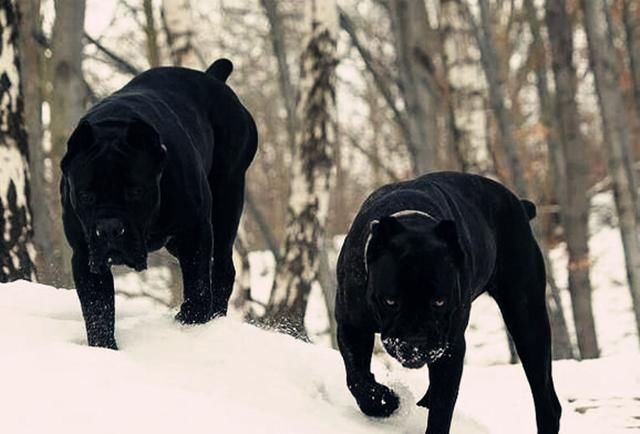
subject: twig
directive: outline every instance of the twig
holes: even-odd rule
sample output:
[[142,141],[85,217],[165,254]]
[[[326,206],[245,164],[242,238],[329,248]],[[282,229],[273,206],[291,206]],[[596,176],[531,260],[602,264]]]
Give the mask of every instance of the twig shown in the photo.
[[119,69],[124,72],[133,75],[138,75],[141,71],[136,67],[126,60],[103,45],[99,41],[95,39],[85,32],[83,36],[101,52],[107,56],[111,60],[112,60]]

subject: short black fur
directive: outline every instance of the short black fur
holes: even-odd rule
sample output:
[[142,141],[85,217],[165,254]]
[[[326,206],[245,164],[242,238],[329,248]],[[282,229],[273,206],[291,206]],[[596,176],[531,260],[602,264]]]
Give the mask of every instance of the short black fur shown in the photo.
[[177,318],[184,323],[203,323],[216,316],[225,314],[235,275],[232,259],[232,248],[243,206],[245,174],[257,150],[257,131],[252,117],[225,81],[233,69],[228,59],[219,59],[205,73],[185,68],[165,67],[152,69],[137,76],[121,89],[97,104],[86,113],[69,139],[67,151],[60,165],[63,173],[60,186],[65,234],[73,250],[72,269],[85,321],[89,345],[116,348],[114,333],[114,290],[111,266],[121,264],[140,270],[146,268],[148,252],[165,247],[178,258],[183,274],[184,300]]
[[535,403],[538,434],[558,434],[561,410],[552,381],[550,331],[545,302],[545,270],[542,257],[528,221],[535,216],[535,204],[519,199],[502,185],[483,177],[451,172],[438,172],[409,181],[384,186],[369,196],[356,216],[343,245],[337,264],[338,284],[336,311],[339,348],[345,364],[348,387],[363,412],[369,416],[388,417],[400,404],[394,391],[376,381],[370,369],[375,334],[380,333],[386,351],[407,368],[429,367],[430,387],[418,404],[429,408],[427,434],[447,434],[449,430],[462,372],[465,349],[464,333],[468,322],[472,301],[486,291],[496,300],[516,346],[528,379]]

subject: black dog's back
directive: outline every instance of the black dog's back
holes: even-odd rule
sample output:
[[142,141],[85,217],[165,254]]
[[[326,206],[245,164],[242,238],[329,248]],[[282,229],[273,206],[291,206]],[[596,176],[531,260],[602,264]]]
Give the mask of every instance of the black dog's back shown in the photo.
[[365,201],[353,222],[345,241],[338,262],[338,281],[345,280],[345,286],[352,286],[358,281],[365,281],[363,261],[364,248],[368,234],[368,226],[371,221],[404,210],[416,210],[425,212],[440,220],[449,219],[457,222],[459,234],[465,249],[472,251],[484,251],[484,255],[474,258],[473,265],[475,277],[479,282],[477,286],[480,291],[492,275],[496,253],[497,238],[507,228],[516,225],[519,229],[528,228],[528,222],[535,214],[535,207],[530,201],[522,201],[503,185],[482,176],[453,172],[436,172],[419,177],[415,179],[386,185],[373,192]]

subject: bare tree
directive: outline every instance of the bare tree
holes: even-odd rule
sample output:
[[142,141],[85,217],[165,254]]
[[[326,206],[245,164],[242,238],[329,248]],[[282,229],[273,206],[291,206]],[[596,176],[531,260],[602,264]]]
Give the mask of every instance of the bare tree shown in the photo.
[[0,239],[0,283],[18,279],[31,279],[35,278],[34,259],[35,253],[33,244],[32,215],[30,207],[30,182],[28,157],[29,151],[23,113],[24,112],[19,55],[18,35],[19,29],[17,7],[13,0],[0,0],[0,39],[0,79],[3,83],[0,87],[0,160],[2,164],[0,171],[0,225],[2,232]]
[[50,282],[54,281],[55,272],[49,259],[54,255],[55,247],[55,241],[51,235],[55,225],[52,219],[51,198],[56,196],[56,190],[51,188],[51,184],[46,175],[51,170],[45,165],[48,156],[43,147],[43,136],[42,105],[44,96],[43,91],[45,81],[43,47],[38,41],[42,34],[41,23],[42,19],[40,11],[41,4],[40,0],[23,0],[21,4],[20,12],[22,17],[20,24],[19,38],[20,42],[21,74],[23,81],[30,84],[23,87],[25,123],[29,140],[29,153],[31,180],[30,184],[33,214],[34,244],[36,248],[36,266],[38,280],[42,282]]
[[[564,0],[546,0],[546,20],[550,41],[556,93],[555,109],[550,108],[551,101],[541,102],[546,113],[545,122],[550,131],[549,152],[555,183],[555,191],[560,203],[560,213],[569,255],[568,275],[571,298],[579,351],[582,358],[596,358],[599,354],[591,298],[591,285],[589,277],[590,263],[588,242],[589,234],[588,227],[589,199],[587,194],[589,183],[589,174],[587,153],[579,132],[579,115],[576,101],[577,85],[576,71],[573,62],[573,31]],[[533,0],[527,0],[528,9],[533,10]],[[539,88],[546,88],[546,84],[538,83]]]
[[623,0],[623,16],[626,39],[632,77],[636,109],[640,114],[640,3],[636,0]]
[[292,82],[287,59],[287,52],[285,44],[285,33],[281,15],[278,9],[278,3],[274,0],[260,0],[269,23],[270,31],[270,36],[273,52],[277,62],[278,76],[278,83],[286,111],[287,123],[287,132],[289,140],[289,145],[293,149],[295,145],[295,136],[298,126],[298,122],[296,110],[296,93]]
[[177,66],[189,66],[194,67],[199,64],[193,44],[193,20],[190,0],[162,0],[162,16],[167,42],[171,52],[172,63]]
[[512,114],[506,105],[504,88],[506,79],[501,72],[500,62],[493,32],[492,16],[488,0],[478,0],[480,12],[480,23],[478,24],[466,2],[461,2],[461,10],[471,27],[472,33],[480,52],[481,63],[486,76],[490,105],[495,117],[500,135],[501,144],[504,149],[507,159],[508,180],[520,195],[526,195],[527,190],[527,184],[519,158],[514,133]]
[[605,0],[582,0],[582,6],[589,49],[590,62],[594,74],[603,126],[603,136],[608,149],[608,158],[609,172],[612,178],[617,210],[625,255],[628,281],[631,293],[639,339],[640,337],[640,242],[638,238],[637,185],[632,165],[629,134],[622,94],[618,84],[619,75],[617,61],[609,27],[608,10]]
[[336,43],[338,19],[335,0],[308,0],[305,13],[306,37],[300,60],[301,96],[298,111],[301,122],[292,167],[291,193],[289,201],[287,222],[283,253],[277,269],[266,317],[267,321],[277,319],[287,333],[305,338],[304,319],[309,294],[313,285],[319,281],[320,260],[319,245],[323,238],[328,212],[330,194],[334,176],[334,162],[336,138],[335,68],[337,63],[336,52]]
[[[82,72],[85,0],[55,0],[56,15],[53,27],[51,42],[52,56],[50,62],[52,92],[50,100],[51,116],[50,128],[52,147],[51,153],[54,176],[53,185],[57,187],[60,181],[59,163],[66,149],[66,142],[85,110],[86,90]],[[70,255],[62,230],[61,210],[58,196],[56,193],[50,200],[56,227],[52,232],[56,247],[50,260],[57,271],[53,285],[69,287],[73,284],[70,275]]]
[[432,171],[436,168],[437,147],[439,142],[438,115],[438,99],[441,93],[435,74],[436,68],[433,54],[435,50],[434,43],[438,41],[438,36],[430,25],[425,2],[412,0],[396,0],[388,3],[395,42],[400,88],[405,106],[410,142],[408,144],[414,164],[414,173],[421,174]]
[[156,67],[160,65],[160,52],[158,44],[158,31],[154,13],[153,2],[152,0],[143,0],[143,8],[145,19],[144,30],[146,38],[147,52],[147,56],[150,67]]

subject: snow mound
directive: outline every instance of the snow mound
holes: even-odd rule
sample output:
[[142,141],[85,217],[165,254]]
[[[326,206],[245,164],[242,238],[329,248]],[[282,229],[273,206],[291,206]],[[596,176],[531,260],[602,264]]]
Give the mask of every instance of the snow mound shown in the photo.
[[[416,399],[407,388],[397,388],[404,402],[397,414],[386,420],[368,418],[360,413],[346,387],[341,359],[335,351],[297,341],[287,336],[266,331],[229,319],[218,319],[204,326],[184,327],[174,321],[172,312],[158,310],[145,302],[117,299],[117,336],[120,352],[86,347],[82,318],[75,292],[22,282],[0,286],[0,346],[4,349],[0,364],[0,407],[4,416],[0,419],[0,433],[110,433],[143,432],[164,433],[191,432],[242,433],[415,433],[424,431],[426,411],[415,406]],[[464,421],[457,432],[482,433],[487,431],[465,429]]]
[[[391,418],[383,420],[369,418],[360,413],[345,385],[342,362],[337,352],[320,346],[302,343],[287,336],[266,331],[227,318],[215,320],[204,326],[182,327],[173,320],[173,313],[148,302],[117,298],[117,338],[121,351],[87,348],[79,305],[75,292],[24,282],[0,285],[0,346],[4,350],[0,362],[0,432],[13,434],[30,433],[173,433],[177,432],[246,433],[424,433],[427,411],[414,405],[426,389],[426,371],[407,371],[378,364],[375,369],[378,379],[394,388],[401,396],[401,408]],[[533,410],[527,386],[521,368],[507,367],[469,368],[464,376],[452,434],[534,433]],[[616,432],[609,426],[593,423],[595,419],[607,419],[608,409],[589,418],[592,389],[570,391],[565,404],[565,433]],[[624,373],[593,362],[598,374],[613,371],[603,384],[595,383],[599,398],[621,398],[617,391],[604,393],[608,384],[626,384],[629,405],[640,381],[640,375],[629,376],[630,368]],[[565,366],[566,384],[585,383],[575,376],[590,376],[588,365],[571,362]],[[572,412],[572,401],[585,408],[582,413]],[[629,367],[640,365],[636,359],[627,360]]]

